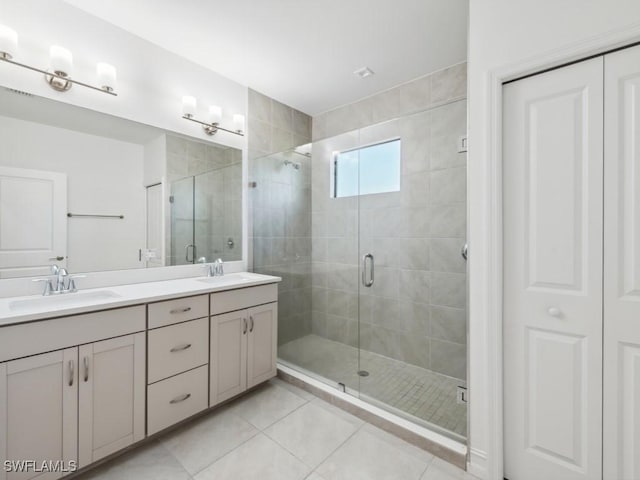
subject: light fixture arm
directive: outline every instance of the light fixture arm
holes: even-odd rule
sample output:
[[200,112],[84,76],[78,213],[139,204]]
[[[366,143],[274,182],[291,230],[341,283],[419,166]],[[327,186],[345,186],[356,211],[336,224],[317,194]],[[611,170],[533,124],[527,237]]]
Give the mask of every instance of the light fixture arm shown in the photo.
[[0,52],[0,60],[11,64],[44,74],[47,82],[51,85],[51,79],[56,78],[69,83],[76,84],[114,96],[118,95],[112,90],[93,86],[80,81],[71,79],[67,76],[61,75],[17,62],[9,58],[7,55]]
[[191,115],[183,115],[182,118],[202,125],[205,131],[209,135],[215,135],[219,129],[220,130],[240,136],[244,136],[244,132],[240,130],[235,131],[227,129],[222,127],[217,123],[209,123],[201,121],[196,119]]

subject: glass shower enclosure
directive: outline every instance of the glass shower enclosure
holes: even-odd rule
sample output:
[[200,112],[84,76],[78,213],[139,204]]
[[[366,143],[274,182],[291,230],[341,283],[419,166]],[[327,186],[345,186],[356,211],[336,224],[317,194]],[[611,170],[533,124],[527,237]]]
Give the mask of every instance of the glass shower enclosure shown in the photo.
[[252,190],[254,271],[281,276],[278,361],[378,406],[458,440],[465,439],[467,431],[466,405],[458,399],[466,387],[466,263],[461,253],[466,239],[466,154],[457,150],[458,139],[466,131],[466,104],[464,100],[314,142],[311,148],[278,153],[255,160],[249,173],[256,186]]

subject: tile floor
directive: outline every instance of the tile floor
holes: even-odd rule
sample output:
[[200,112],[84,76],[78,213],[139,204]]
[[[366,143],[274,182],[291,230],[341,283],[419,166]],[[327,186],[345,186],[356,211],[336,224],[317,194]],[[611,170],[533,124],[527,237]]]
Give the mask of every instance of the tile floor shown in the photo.
[[278,379],[274,379],[253,392],[184,426],[80,476],[76,480],[301,480],[475,480],[473,476],[323,401],[308,393]]
[[[456,404],[457,386],[466,387],[466,382],[374,353],[362,350],[359,356],[356,348],[315,335],[307,335],[278,347],[278,357],[294,368],[299,367],[311,373],[345,385],[379,402],[453,433],[452,437],[459,439],[466,439],[467,427],[467,409],[465,404]],[[357,374],[358,369],[366,369],[370,376],[360,378]]]

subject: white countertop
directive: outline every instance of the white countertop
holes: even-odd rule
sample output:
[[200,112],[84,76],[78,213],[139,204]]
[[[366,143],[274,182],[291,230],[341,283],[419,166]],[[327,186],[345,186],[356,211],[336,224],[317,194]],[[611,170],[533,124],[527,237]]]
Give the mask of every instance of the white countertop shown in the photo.
[[280,277],[243,272],[230,274],[219,277],[197,277],[133,284],[92,289],[84,289],[73,293],[45,296],[40,295],[4,298],[0,298],[0,327],[38,320],[153,302],[182,297],[280,282]]

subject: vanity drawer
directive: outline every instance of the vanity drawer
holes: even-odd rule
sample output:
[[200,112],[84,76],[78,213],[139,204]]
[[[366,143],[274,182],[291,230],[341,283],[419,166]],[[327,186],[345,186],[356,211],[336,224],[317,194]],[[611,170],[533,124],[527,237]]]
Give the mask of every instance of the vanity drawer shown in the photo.
[[201,411],[208,407],[208,368],[206,365],[156,383],[147,387],[147,397],[148,401],[147,418],[148,436],[153,434]]
[[188,297],[172,300],[148,304],[148,323],[149,329],[161,327],[199,318],[207,317],[209,315],[208,306],[207,295],[199,295],[201,296]]
[[148,383],[153,383],[163,379],[208,363],[208,317],[148,331]]
[[8,326],[0,328],[0,362],[27,356],[97,341],[144,331],[145,327],[145,306],[136,306],[62,317]]
[[210,295],[210,305],[211,315],[215,315],[219,314],[243,309],[263,304],[277,302],[277,284],[271,284],[214,293]]

